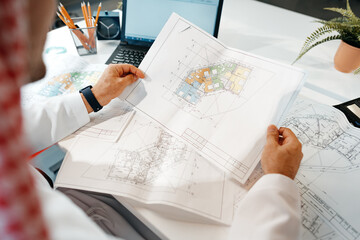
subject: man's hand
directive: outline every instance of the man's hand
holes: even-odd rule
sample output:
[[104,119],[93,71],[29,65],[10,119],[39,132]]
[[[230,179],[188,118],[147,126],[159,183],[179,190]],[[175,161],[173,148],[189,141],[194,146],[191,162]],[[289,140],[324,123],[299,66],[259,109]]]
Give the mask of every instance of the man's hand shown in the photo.
[[[114,98],[119,96],[123,92],[126,87],[130,85],[136,81],[140,78],[144,78],[145,76],[143,72],[134,66],[127,64],[110,64],[106,69],[95,86],[92,88],[92,92],[102,107],[106,105]],[[87,102],[83,95],[81,94],[83,100],[89,113],[93,111],[89,104]]]
[[287,176],[292,179],[294,179],[297,173],[303,155],[301,151],[302,145],[299,141],[294,133],[290,129],[281,127],[279,131],[275,125],[270,125],[267,130],[267,140],[262,156],[261,162],[263,170],[265,174],[276,173],[281,174]]

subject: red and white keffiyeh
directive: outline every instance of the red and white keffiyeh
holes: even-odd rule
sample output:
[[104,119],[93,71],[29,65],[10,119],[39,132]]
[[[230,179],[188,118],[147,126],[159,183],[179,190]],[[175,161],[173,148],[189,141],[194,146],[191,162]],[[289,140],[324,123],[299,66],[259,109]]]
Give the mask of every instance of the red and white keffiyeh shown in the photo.
[[21,111],[20,104],[20,91],[19,86],[27,79],[27,60],[26,43],[27,39],[26,14],[26,0],[0,0],[0,112],[0,240],[13,239],[33,239],[40,240],[49,238],[44,219],[42,215],[39,199],[36,192],[33,179],[27,165],[26,158],[28,155],[26,144],[23,140]]

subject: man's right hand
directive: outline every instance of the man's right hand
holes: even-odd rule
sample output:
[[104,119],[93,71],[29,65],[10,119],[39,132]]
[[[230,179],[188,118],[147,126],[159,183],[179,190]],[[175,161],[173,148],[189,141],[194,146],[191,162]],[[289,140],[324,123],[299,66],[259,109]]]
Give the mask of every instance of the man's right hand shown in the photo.
[[126,87],[130,85],[136,81],[140,78],[144,78],[145,76],[143,72],[139,69],[132,65],[126,64],[110,64],[105,70],[99,80],[95,85],[92,90],[94,95],[98,101],[101,106],[105,106],[113,99],[119,96],[123,92]]
[[[143,72],[134,66],[127,64],[110,64],[105,70],[96,84],[91,90],[97,100],[101,106],[105,106],[113,99],[119,96],[123,92],[126,87],[130,85],[136,81],[140,78],[144,78],[145,76]],[[80,94],[87,110],[90,114],[93,110],[83,95],[84,94]]]
[[284,175],[294,180],[300,165],[301,160],[303,156],[301,149],[302,149],[302,145],[299,141],[294,133],[290,129],[281,127],[279,130],[275,125],[270,125],[267,130],[267,141],[264,150],[262,154],[261,162],[264,173],[267,174],[275,173]]

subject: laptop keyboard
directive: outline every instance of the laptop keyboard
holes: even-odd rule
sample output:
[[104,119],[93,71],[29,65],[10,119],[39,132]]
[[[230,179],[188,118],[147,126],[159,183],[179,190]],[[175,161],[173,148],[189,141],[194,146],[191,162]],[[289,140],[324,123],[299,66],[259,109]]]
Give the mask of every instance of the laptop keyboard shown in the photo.
[[109,63],[117,64],[118,63],[122,63],[131,64],[137,67],[139,66],[146,53],[147,52],[142,51],[125,48],[118,48],[117,51],[116,55],[114,54],[111,59],[108,60]]

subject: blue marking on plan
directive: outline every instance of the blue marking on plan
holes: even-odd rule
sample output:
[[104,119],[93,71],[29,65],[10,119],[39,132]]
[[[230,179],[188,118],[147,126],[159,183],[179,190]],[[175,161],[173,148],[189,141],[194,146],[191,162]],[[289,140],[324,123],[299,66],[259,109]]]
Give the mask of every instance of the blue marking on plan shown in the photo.
[[195,104],[199,102],[200,100],[200,95],[197,90],[197,89],[200,85],[199,82],[197,88],[194,87],[185,82],[182,82],[178,89],[176,90],[176,94],[180,97],[192,104]]

